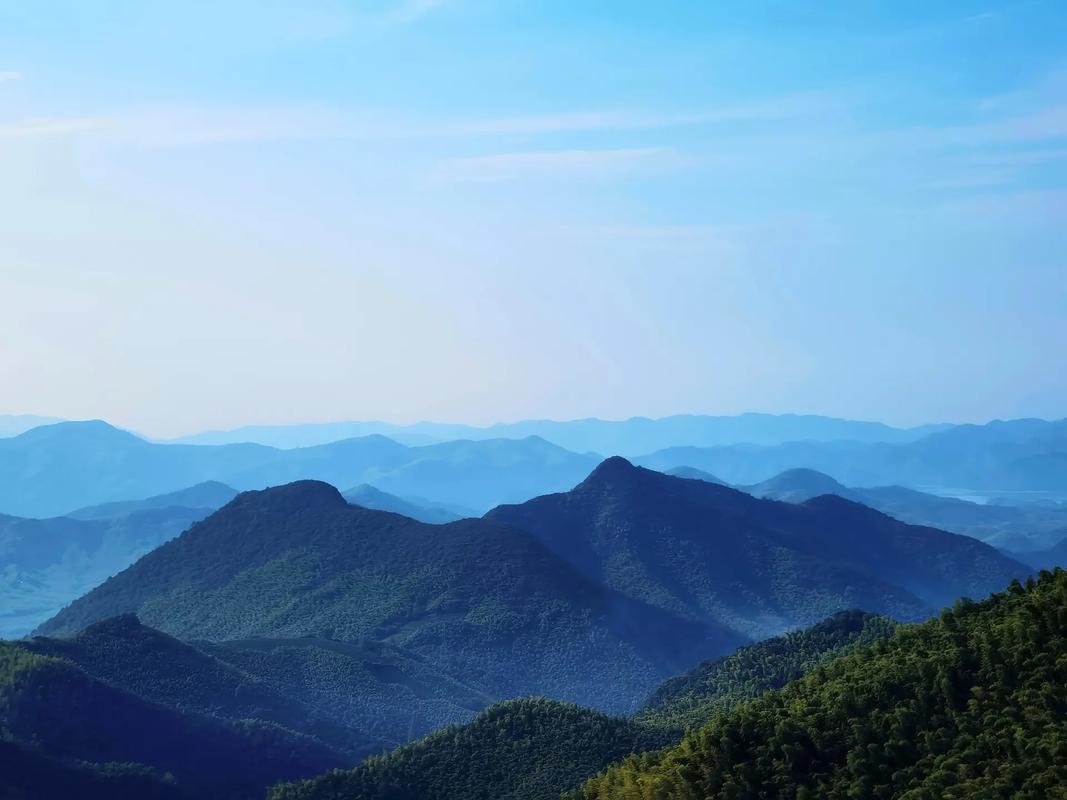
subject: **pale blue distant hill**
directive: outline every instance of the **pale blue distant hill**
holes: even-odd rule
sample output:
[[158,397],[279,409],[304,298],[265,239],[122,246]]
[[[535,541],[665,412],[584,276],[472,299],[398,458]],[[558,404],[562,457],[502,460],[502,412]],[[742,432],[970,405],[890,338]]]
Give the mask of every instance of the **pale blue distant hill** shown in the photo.
[[443,506],[456,505],[480,513],[501,502],[520,502],[534,496],[571,488],[599,461],[595,456],[575,454],[539,438],[454,441],[412,448],[378,434],[316,446],[284,450],[255,444],[204,446],[153,443],[100,421],[62,423],[36,428],[16,437],[0,439],[0,512],[23,517],[49,517],[72,513],[85,507],[164,494],[213,480],[238,490],[257,489],[312,478],[347,488],[368,482],[382,491]]
[[995,503],[981,504],[957,498],[941,496],[900,486],[885,486],[865,488],[845,486],[830,476],[814,470],[799,468],[788,470],[760,483],[734,487],[758,497],[797,503],[802,503],[823,495],[832,494],[861,503],[910,524],[924,525],[974,537],[1009,552],[1037,550],[1049,547],[1067,536],[1067,505],[1053,504],[1002,505]]
[[442,524],[477,515],[473,513],[465,514],[458,514],[448,508],[442,506],[416,502],[384,492],[369,484],[363,484],[341,493],[349,503],[370,509],[393,512],[428,524]]
[[0,553],[3,559],[3,572],[0,576],[0,639],[23,636],[67,604],[224,505],[237,495],[233,489],[218,483],[205,483],[181,491],[142,500],[117,502],[82,509],[69,516],[33,519],[0,515]]
[[635,462],[662,472],[684,466],[706,471],[734,485],[752,485],[790,469],[803,468],[829,474],[849,487],[899,485],[948,493],[953,489],[983,489],[989,492],[1037,491],[1067,496],[1067,420],[1051,421],[1023,419],[976,425],[962,425],[934,432],[910,442],[816,441],[796,441],[773,445],[742,444],[710,447],[688,446],[667,448],[636,457]]
[[907,442],[952,426],[931,425],[902,429],[875,422],[856,421],[812,415],[746,413],[734,416],[678,415],[656,419],[640,417],[614,421],[593,418],[567,421],[529,420],[480,427],[445,423],[421,422],[409,425],[395,425],[375,421],[241,427],[230,430],[209,431],[173,440],[185,444],[213,444],[254,443],[284,448],[313,446],[352,437],[380,434],[409,445],[416,445],[460,439],[479,440],[497,438],[515,439],[537,436],[571,451],[632,456],[674,446],[709,446],[745,443],[772,445],[792,441],[814,441]]
[[15,436],[39,426],[52,424],[62,421],[58,418],[34,415],[0,415],[0,438]]

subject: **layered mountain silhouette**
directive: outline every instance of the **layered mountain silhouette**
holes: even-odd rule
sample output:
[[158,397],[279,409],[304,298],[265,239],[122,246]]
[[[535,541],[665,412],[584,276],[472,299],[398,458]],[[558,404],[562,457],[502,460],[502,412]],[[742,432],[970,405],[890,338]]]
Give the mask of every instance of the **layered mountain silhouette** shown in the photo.
[[135,612],[144,623],[179,638],[212,640],[315,637],[355,643],[367,639],[398,647],[496,698],[539,693],[608,710],[627,710],[636,706],[658,681],[701,659],[728,651],[745,638],[714,620],[687,618],[599,585],[557,556],[528,533],[487,520],[463,520],[443,525],[427,525],[396,514],[350,506],[331,485],[305,481],[244,495],[76,601],[38,629],[40,634],[72,633],[109,617]]
[[139,501],[119,502],[81,509],[66,517],[35,519],[0,516],[0,553],[4,562],[0,577],[0,637],[12,638],[24,635],[70,602],[129,565],[138,558],[205,517],[234,497],[237,492],[221,484],[205,483],[178,492]]
[[370,509],[394,512],[429,524],[441,524],[476,515],[472,513],[466,514],[457,513],[449,508],[424,502],[420,503],[384,492],[369,484],[363,484],[343,492],[343,496],[349,503]]
[[351,770],[336,771],[312,780],[277,787],[270,795],[271,800],[325,800],[342,797],[350,800],[451,800],[455,798],[507,798],[511,800],[553,800],[613,763],[633,753],[652,751],[680,740],[683,732],[812,670],[819,665],[890,634],[895,626],[885,618],[854,611],[843,612],[808,629],[747,647],[664,682],[641,711],[632,718],[609,717],[592,710],[541,698],[527,698],[503,702],[485,710],[469,723],[448,728],[401,747]]
[[239,493],[234,489],[217,481],[206,481],[187,488],[143,499],[119,501],[77,509],[64,516],[79,519],[108,519],[125,516],[136,512],[169,508],[184,508],[214,511],[232,500]]
[[1004,550],[1041,549],[1067,536],[1067,505],[1030,503],[1015,505],[976,502],[926,493],[899,486],[861,488],[845,486],[828,475],[809,469],[792,469],[757,484],[735,487],[755,496],[798,503],[826,494],[833,494],[870,506],[905,522],[935,527],[972,536]]
[[575,454],[537,438],[450,442],[410,448],[378,434],[314,447],[283,450],[252,444],[233,444],[219,447],[152,443],[100,421],[63,423],[35,428],[21,435],[0,440],[0,513],[29,517],[60,516],[84,507],[169,493],[206,481],[217,481],[239,489],[258,489],[303,479],[321,479],[339,487],[369,483],[382,491],[405,497],[420,497],[437,504],[455,504],[483,511],[501,502],[513,502],[574,485],[597,463],[597,457]]
[[379,422],[340,422],[297,425],[247,426],[230,430],[210,431],[176,439],[178,443],[215,445],[241,443],[255,443],[282,448],[308,447],[345,439],[379,434],[409,445],[420,445],[461,439],[476,440],[501,438],[518,439],[535,436],[575,452],[615,453],[632,456],[674,446],[708,446],[745,443],[770,445],[793,441],[820,441],[907,442],[952,426],[928,425],[908,429],[894,428],[881,423],[849,420],[813,415],[747,413],[734,416],[678,415],[656,419],[637,417],[616,421],[591,418],[565,421],[543,420],[526,420],[483,427],[455,424],[424,422],[408,425],[395,425]]
[[857,503],[833,495],[821,496],[800,505],[760,499],[724,486],[657,473],[616,457],[604,461],[587,479],[570,492],[541,497],[516,506],[502,506],[488,513],[486,518],[530,531],[556,553],[589,577],[631,597],[692,620],[712,618],[752,636],[771,635],[814,622],[840,609],[863,608],[904,620],[923,618],[962,595],[981,597],[1029,569],[979,541],[934,529],[907,525]]
[[[39,427],[10,438],[0,438],[0,513],[29,517],[59,516],[87,506],[165,494],[207,481],[218,481],[244,491],[304,479],[319,479],[344,488],[368,483],[381,491],[407,499],[422,498],[417,505],[459,506],[480,513],[500,503],[513,503],[574,486],[599,460],[594,443],[604,452],[620,452],[611,435],[566,440],[574,452],[537,435],[516,438],[527,423],[517,423],[501,432],[501,438],[475,438],[409,446],[377,434],[286,450],[249,443],[214,445],[158,444],[98,421],[61,423]],[[683,467],[699,469],[733,484],[752,485],[775,473],[799,467],[828,472],[850,486],[956,487],[995,493],[1044,492],[1054,496],[1067,492],[1067,421],[1017,420],[980,426],[935,427],[880,440],[859,432],[852,440],[818,438],[771,444],[689,445],[649,451],[634,462],[662,471]],[[655,431],[686,427],[690,418],[649,421]],[[800,436],[804,418],[769,417]],[[740,432],[746,429],[737,418],[692,418],[702,425],[725,419]],[[607,423],[586,421],[597,430],[645,423]],[[826,431],[849,435],[849,428],[826,422]],[[543,423],[553,429],[579,423]],[[687,442],[704,441],[695,434]]]
[[976,425],[961,425],[935,431],[908,442],[830,441],[795,441],[769,445],[748,444],[702,447],[692,443],[651,452],[635,459],[636,463],[661,471],[684,465],[707,471],[733,484],[755,484],[770,475],[801,467],[827,473],[852,486],[904,485],[914,488],[930,487],[980,489],[992,492],[1044,491],[1062,494],[1067,493],[1067,419],[1051,422],[1031,418]]
[[1057,567],[1067,568],[1067,536],[1051,547],[1039,550],[1013,553],[1013,557],[1038,569],[1049,569]]
[[208,715],[236,722],[256,718],[314,738],[353,761],[455,722],[465,721],[495,699],[444,675],[414,655],[374,642],[347,643],[313,638],[186,643],[144,625],[132,614],[97,622],[70,638],[35,637],[22,642],[26,650],[70,661],[96,679],[140,697],[188,713]]

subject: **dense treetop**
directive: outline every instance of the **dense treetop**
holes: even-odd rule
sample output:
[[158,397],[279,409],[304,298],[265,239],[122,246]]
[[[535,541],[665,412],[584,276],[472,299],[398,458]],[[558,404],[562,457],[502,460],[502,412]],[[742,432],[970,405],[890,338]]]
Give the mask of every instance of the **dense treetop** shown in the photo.
[[911,800],[968,800],[972,798],[1019,798],[1023,800],[1063,797],[1067,781],[1067,572],[1058,570],[980,602],[963,600],[928,623],[901,627],[894,635],[818,667],[806,676],[714,719],[673,748],[629,758],[586,783],[575,796],[583,800],[658,800],[706,798],[786,797],[799,799],[904,798]]
[[592,775],[608,763],[635,752],[662,746],[672,740],[672,734],[622,718],[612,717],[577,706],[539,698],[507,701],[486,709],[467,725],[450,727],[379,757],[373,757],[354,770],[338,771],[301,783],[275,787],[270,800],[521,800],[554,800],[563,791]]
[[688,729],[700,726],[717,714],[728,710],[742,702],[759,696],[767,690],[779,688],[807,673],[817,665],[891,634],[897,625],[888,618],[859,611],[844,611],[813,626],[741,648],[732,654],[713,661],[704,662],[688,672],[665,681],[635,716],[636,720],[669,728]]

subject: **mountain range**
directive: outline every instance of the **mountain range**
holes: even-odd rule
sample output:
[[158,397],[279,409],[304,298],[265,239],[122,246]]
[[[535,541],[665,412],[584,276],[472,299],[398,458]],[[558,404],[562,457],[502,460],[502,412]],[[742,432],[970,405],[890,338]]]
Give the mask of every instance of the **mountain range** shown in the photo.
[[931,487],[946,495],[963,489],[983,491],[987,495],[1019,496],[1022,492],[1067,496],[1067,420],[1052,421],[1021,419],[977,425],[960,425],[933,432],[909,442],[817,441],[796,441],[771,445],[743,444],[707,447],[689,445],[663,449],[637,457],[634,462],[661,471],[683,466],[704,470],[736,485],[750,485],[792,468],[806,468],[827,473],[850,486],[904,485],[913,488]]
[[501,698],[540,693],[610,711],[632,709],[656,682],[701,658],[728,651],[746,637],[711,620],[686,619],[602,586],[585,577],[527,533],[489,520],[471,519],[431,526],[396,514],[350,506],[331,485],[306,481],[262,491],[246,493],[70,605],[38,629],[41,634],[73,633],[93,623],[124,613],[135,613],[147,624],[184,640],[283,639],[310,636],[346,642],[372,640],[401,648],[492,696]]
[[969,537],[908,525],[852,501],[828,494],[799,504],[766,500],[717,484],[658,473],[614,456],[600,464],[584,482],[569,492],[540,497],[520,505],[497,507],[486,517],[533,533],[551,550],[599,583],[690,620],[714,619],[749,636],[762,637],[811,624],[842,608],[862,608],[906,620],[923,618],[962,595],[982,596],[1029,570],[990,547]]
[[[361,767],[275,790],[276,797],[419,798],[491,797],[518,800],[551,800],[624,756],[676,743],[683,734],[672,709],[697,702],[719,713],[893,630],[879,617],[847,611],[810,629],[751,646],[662,684],[636,718],[627,719],[541,697],[495,703],[474,717],[470,707],[436,722],[426,712],[445,710],[445,699],[453,694],[478,709],[490,700],[446,682],[408,694],[410,659],[382,648],[303,639],[271,642],[184,643],[144,625],[131,614],[104,620],[66,639],[39,637],[0,647],[0,727],[7,737],[0,787],[14,797],[34,797],[33,790],[74,791],[91,798],[252,797],[276,775],[295,777],[326,764],[351,764],[389,744],[378,735],[409,719],[398,708],[409,705],[411,726],[390,735],[405,741],[438,726],[440,730],[366,760]],[[97,762],[102,757],[129,759],[122,767]],[[296,652],[322,651],[314,660],[292,656]],[[249,765],[257,753],[277,763]],[[62,718],[61,701],[72,709],[74,719]],[[11,786],[25,780],[22,795]],[[142,730],[152,741],[135,740]],[[220,748],[207,758],[204,747]],[[328,657],[343,653],[348,663]]]
[[[307,480],[239,494],[42,623],[35,637],[6,646],[8,680],[0,680],[0,730],[12,745],[18,775],[39,774],[43,763],[73,785],[136,784],[145,796],[252,797],[273,782],[301,779],[372,756],[354,771],[279,788],[278,798],[348,796],[396,799],[477,796],[540,800],[573,788],[628,753],[671,745],[689,729],[804,674],[816,675],[826,660],[893,633],[886,617],[844,610],[859,608],[905,621],[928,618],[963,594],[980,598],[1030,570],[975,539],[902,522],[844,497],[823,495],[797,503],[768,499],[703,479],[658,473],[615,456],[599,463],[572,489],[493,509],[484,516],[434,524],[350,503],[333,485]],[[208,483],[165,498],[80,509],[70,523],[95,524],[173,509],[174,498],[217,502],[234,490]],[[95,763],[133,761],[143,770],[102,777]],[[166,734],[150,746],[127,737],[156,727]],[[370,487],[357,487],[366,501],[398,502]],[[752,641],[815,624],[807,631],[733,650]],[[53,693],[73,714],[58,721],[51,682],[64,688]],[[38,736],[35,719],[56,729]],[[97,721],[113,704],[117,720]],[[270,763],[249,764],[257,752]],[[223,755],[200,755],[202,745]]]
[[[575,452],[541,437],[454,440],[409,446],[377,434],[286,450],[257,444],[157,444],[98,421],[45,425],[0,441],[0,513],[25,517],[60,517],[83,507],[160,495],[213,480],[241,490],[258,489],[302,479],[319,479],[343,488],[367,484],[419,506],[437,506],[459,516],[477,515],[501,503],[514,503],[574,486],[601,458],[583,447],[591,442],[568,440]],[[923,428],[891,441],[865,441],[862,430],[851,439],[789,441],[775,444],[686,445],[651,451],[633,457],[633,462],[661,471],[696,469],[735,485],[751,486],[789,469],[804,468],[826,472],[850,487],[899,486],[945,495],[968,495],[994,499],[997,505],[1036,505],[1031,501],[1067,499],[1067,421],[1015,420],[985,425]],[[815,435],[821,429],[849,436],[853,423],[804,417],[769,417],[787,435]],[[692,421],[746,435],[750,415],[733,418],[669,418],[652,425],[653,432]],[[598,442],[606,455],[636,448],[610,437]],[[1019,550],[1021,541],[1007,538],[997,544]],[[518,423],[502,433],[512,436],[528,430]],[[593,429],[624,425],[593,420]]]
[[368,482],[380,490],[403,497],[417,496],[430,503],[460,506],[482,512],[501,502],[512,502],[575,485],[597,462],[597,457],[574,454],[538,438],[456,441],[411,448],[379,435],[345,440],[314,447],[285,450],[250,444],[203,446],[152,443],[100,421],[50,424],[0,441],[0,513],[26,517],[62,516],[83,507],[174,492],[204,481],[217,481],[238,489],[259,489],[303,479],[318,479],[347,488]]
[[519,439],[536,436],[571,451],[635,456],[669,447],[689,445],[702,447],[742,443],[770,445],[794,441],[818,441],[907,442],[952,426],[938,424],[898,429],[878,422],[857,421],[814,415],[745,413],[733,416],[677,415],[655,419],[639,417],[616,421],[591,418],[565,421],[545,420],[527,420],[483,426],[426,422],[402,425],[379,422],[342,422],[296,425],[248,426],[227,430],[208,431],[175,439],[176,443],[213,445],[243,443],[255,443],[281,448],[308,447],[344,439],[379,434],[409,445],[420,445],[454,440]]
[[829,495],[798,505],[756,498],[728,487],[656,473],[615,457],[600,464],[574,490],[492,510],[486,517],[432,526],[392,513],[350,506],[334,487],[311,480],[244,494],[70,605],[40,627],[39,634],[69,634],[112,616],[135,612],[145,623],[184,640],[283,639],[310,636],[347,642],[373,640],[409,651],[496,698],[539,693],[612,712],[630,710],[662,677],[749,640],[811,624],[840,609],[863,607],[901,619],[922,619],[961,595],[982,596],[1029,569],[974,539],[905,524],[851,501]]
[[526,698],[503,702],[488,708],[468,724],[452,726],[368,761],[357,768],[275,788],[270,800],[323,800],[340,797],[352,800],[450,800],[454,798],[493,798],[503,800],[553,800],[624,756],[677,743],[691,720],[703,722],[769,690],[778,688],[819,665],[893,633],[891,620],[850,610],[788,636],[751,645],[664,682],[637,714],[629,718],[611,717],[589,709],[542,698]]
[[434,524],[442,524],[478,515],[455,506],[434,504],[429,501],[410,498],[406,499],[384,492],[369,484],[362,484],[343,492],[343,496],[349,503],[370,509],[393,512],[423,522]]
[[1006,551],[1019,551],[1043,549],[1067,537],[1067,504],[1050,503],[1046,504],[1030,503],[1007,505],[994,502],[982,503],[931,494],[900,486],[862,488],[845,486],[828,475],[810,469],[792,469],[754,485],[735,487],[755,496],[797,503],[810,500],[821,495],[832,494],[861,503],[908,523],[930,526],[974,537]]

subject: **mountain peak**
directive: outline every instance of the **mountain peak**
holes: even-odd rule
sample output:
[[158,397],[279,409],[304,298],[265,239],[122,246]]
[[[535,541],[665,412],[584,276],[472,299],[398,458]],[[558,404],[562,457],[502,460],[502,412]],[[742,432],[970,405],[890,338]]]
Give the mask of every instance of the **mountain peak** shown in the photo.
[[13,441],[28,442],[35,442],[53,439],[72,441],[111,442],[127,442],[147,444],[141,437],[112,425],[102,420],[86,420],[84,421],[67,421],[35,427],[15,437]]
[[596,466],[583,483],[602,483],[614,481],[624,477],[633,476],[640,469],[621,456],[610,456]]
[[348,504],[338,490],[330,484],[315,480],[301,480],[261,490],[242,493],[235,502],[260,506],[273,511],[281,511],[291,513],[308,510],[319,510],[333,507],[340,508],[347,508]]
[[829,475],[809,468],[793,468],[780,473],[762,482],[745,488],[747,492],[759,497],[797,502],[806,500],[823,495],[836,495],[845,496],[849,494],[849,489]]
[[830,475],[810,468],[793,468],[782,472],[770,479],[767,483],[773,482],[792,483],[803,483],[808,485],[821,484],[830,487],[844,488],[842,484]]
[[106,637],[121,638],[126,638],[132,635],[138,634],[145,629],[136,613],[128,612],[104,619],[88,626],[78,634],[78,638]]

